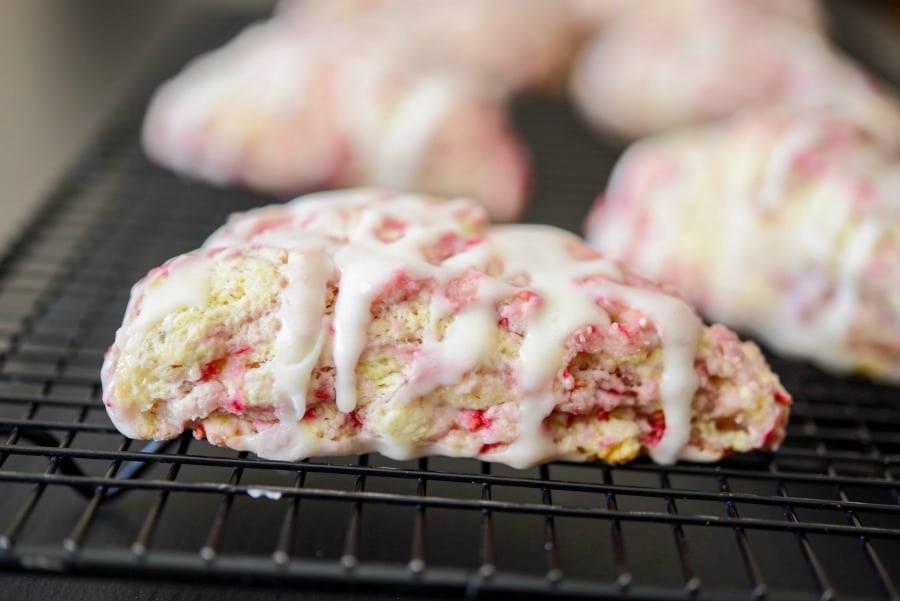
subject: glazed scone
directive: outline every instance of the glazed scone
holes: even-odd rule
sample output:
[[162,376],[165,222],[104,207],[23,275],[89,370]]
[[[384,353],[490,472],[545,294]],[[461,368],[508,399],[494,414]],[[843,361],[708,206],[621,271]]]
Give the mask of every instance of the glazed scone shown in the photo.
[[599,23],[605,21],[622,0],[593,0],[577,3],[572,0],[456,0],[452,2],[441,0],[379,0],[330,0],[326,2],[286,1],[280,4],[279,16],[292,24],[301,36],[310,30],[353,31],[354,36],[365,41],[367,51],[390,52],[403,56],[406,61],[428,68],[460,70],[478,75],[507,92],[544,91],[562,88],[576,49],[588,31]]
[[[639,12],[652,9],[652,3],[665,3],[669,5],[667,10],[696,11],[696,0],[678,0],[674,3],[670,0],[563,0],[559,5],[566,5],[567,9],[572,11],[585,30],[590,32],[606,26],[612,19],[625,12]],[[751,4],[770,15],[793,20],[800,24],[820,30],[825,30],[826,18],[818,0],[713,0],[717,6],[710,7],[716,10],[743,10],[740,4]],[[728,5],[737,5],[732,9]]]
[[144,149],[151,159],[180,173],[221,185],[242,185],[261,191],[292,195],[306,190],[363,185],[374,185],[446,195],[466,195],[484,203],[495,219],[512,220],[522,211],[529,189],[530,171],[525,150],[509,124],[502,98],[476,80],[457,72],[431,71],[405,65],[401,57],[366,50],[364,43],[350,32],[310,31],[301,35],[280,18],[252,26],[225,46],[195,60],[154,94],[141,133]]
[[770,110],[748,113],[724,124],[695,128],[643,140],[630,147],[615,168],[605,199],[599,199],[586,228],[588,240],[604,253],[622,260],[639,273],[678,288],[708,317],[755,336],[783,354],[810,359],[838,373],[857,372],[900,383],[900,195],[900,156],[895,145],[890,147],[844,117],[828,112]]
[[199,250],[173,259],[135,285],[125,318],[102,368],[103,400],[115,425],[129,437],[163,439],[177,436],[188,427],[212,443],[284,460],[375,451],[400,459],[429,454],[471,457],[522,467],[555,459],[627,461],[645,453],[663,464],[681,459],[712,461],[732,452],[777,447],[784,435],[790,400],[758,350],[720,326],[705,328],[686,303],[602,257],[574,235],[547,226],[489,226],[483,209],[467,200],[448,201],[376,191],[331,192],[234,217]]
[[832,46],[817,24],[815,4],[805,2],[736,0],[645,0],[624,11],[588,43],[578,57],[570,84],[571,95],[582,116],[597,129],[625,139],[634,139],[678,126],[727,117],[742,109],[780,104],[808,107],[837,106],[887,138],[900,136],[900,104],[865,70]]

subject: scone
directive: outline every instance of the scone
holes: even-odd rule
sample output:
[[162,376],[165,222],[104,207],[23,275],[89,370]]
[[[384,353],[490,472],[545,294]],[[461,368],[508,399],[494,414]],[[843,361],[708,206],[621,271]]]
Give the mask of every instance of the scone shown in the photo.
[[466,75],[456,72],[432,71],[406,65],[401,57],[369,50],[352,32],[310,31],[300,35],[281,18],[269,22],[253,25],[224,47],[195,60],[153,95],[143,126],[143,147],[151,159],[180,173],[221,185],[242,185],[260,191],[291,195],[308,190],[366,184],[446,195],[467,195],[484,203],[495,218],[509,221],[521,212],[529,191],[530,171],[525,150],[508,122],[502,97]]
[[725,124],[695,128],[643,140],[632,146],[616,166],[605,198],[599,199],[586,228],[588,240],[605,254],[622,260],[638,273],[676,287],[708,317],[755,336],[783,354],[810,359],[838,373],[857,372],[900,383],[900,163],[896,146],[886,145],[847,118],[826,112],[772,110],[748,113]]
[[622,0],[591,0],[578,4],[572,0],[413,0],[329,0],[325,2],[285,1],[280,4],[279,17],[291,23],[301,36],[316,30],[335,32],[352,31],[355,37],[363,41],[368,52],[390,52],[403,56],[409,63],[432,69],[456,69],[478,75],[509,93],[561,89],[576,49],[589,29],[606,20]]
[[831,45],[816,23],[816,5],[810,2],[737,0],[645,0],[623,12],[580,51],[569,87],[574,101],[584,118],[597,129],[625,139],[634,139],[682,125],[717,120],[743,109],[779,104],[807,107],[836,106],[887,138],[900,136],[900,105],[871,75]]
[[281,460],[377,451],[399,460],[431,453],[476,458],[522,467],[555,459],[627,461],[645,453],[662,464],[681,459],[712,461],[732,452],[776,447],[783,438],[791,400],[753,343],[743,343],[722,326],[705,327],[685,302],[605,259],[572,234],[542,225],[489,226],[483,208],[468,200],[446,201],[368,189],[323,194],[233,217],[202,249],[173,259],[135,284],[124,320],[102,368],[103,400],[115,425],[129,437],[163,439],[175,437],[188,428],[213,443]]

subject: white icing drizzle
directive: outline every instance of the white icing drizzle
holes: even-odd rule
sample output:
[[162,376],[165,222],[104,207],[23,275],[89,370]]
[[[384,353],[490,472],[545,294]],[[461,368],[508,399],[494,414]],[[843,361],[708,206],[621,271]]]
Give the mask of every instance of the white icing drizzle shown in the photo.
[[575,262],[561,243],[567,241],[557,229],[541,226],[500,226],[494,228],[490,238],[499,255],[504,258],[506,275],[529,274],[531,282],[525,287],[532,289],[540,295],[543,303],[536,315],[530,322],[521,347],[522,385],[529,392],[551,383],[561,359],[565,340],[578,328],[588,324],[604,327],[610,323],[609,316],[598,308],[593,298],[576,290],[575,281],[586,276],[600,274],[618,276],[618,270],[613,263],[606,261]]
[[663,371],[659,389],[659,394],[666,425],[663,435],[655,447],[649,450],[650,457],[657,463],[670,464],[681,458],[687,458],[685,452],[690,438],[692,401],[699,384],[699,378],[694,367],[694,361],[702,332],[702,324],[689,306],[678,298],[660,293],[633,288],[619,287],[614,296],[652,317],[662,340],[663,356]]
[[140,305],[140,313],[130,324],[129,329],[132,335],[142,334],[150,327],[163,318],[184,308],[205,306],[208,301],[210,259],[200,255],[183,256],[167,266],[167,273],[159,279],[151,281],[149,286],[144,286],[144,295]]
[[[306,400],[311,374],[319,359],[326,336],[327,324],[324,317],[327,285],[334,272],[334,267],[327,253],[319,251],[301,253],[293,252],[288,255],[288,262],[285,268],[288,281],[283,293],[279,313],[280,329],[274,342],[273,367],[275,392],[279,397],[276,407],[285,407],[284,396],[293,408],[293,419],[301,419],[306,411]],[[279,416],[289,420],[290,416]]]
[[357,403],[357,389],[356,366],[367,339],[367,331],[371,319],[370,308],[375,297],[390,280],[392,275],[403,268],[403,263],[398,260],[391,261],[370,251],[353,246],[345,246],[335,254],[335,263],[340,271],[340,290],[334,308],[334,331],[333,354],[335,369],[335,381],[336,403],[339,410],[346,413],[354,410]]
[[392,400],[401,404],[426,394],[443,385],[455,385],[468,372],[490,358],[496,349],[496,324],[497,318],[494,303],[502,297],[512,292],[512,287],[492,286],[487,285],[479,290],[478,301],[457,312],[447,324],[442,339],[438,339],[437,329],[439,320],[448,316],[441,294],[437,294],[432,298],[429,324],[425,329],[420,353],[413,361],[407,383]]
[[456,84],[444,76],[426,77],[408,92],[407,96],[395,110],[390,125],[384,134],[374,157],[373,182],[378,184],[404,190],[414,183],[422,159],[435,130],[455,104],[458,98]]
[[[521,378],[526,394],[520,426],[525,433],[508,450],[503,460],[511,464],[530,465],[546,454],[551,444],[541,424],[555,405],[551,390],[554,374],[560,363],[564,342],[575,330],[586,325],[607,326],[611,319],[594,301],[599,296],[613,298],[636,308],[650,316],[660,333],[663,349],[663,372],[659,393],[667,427],[662,438],[650,452],[653,459],[661,463],[673,463],[679,456],[689,441],[691,403],[699,382],[693,364],[703,325],[685,302],[663,293],[616,284],[621,277],[618,265],[606,259],[575,261],[566,249],[565,244],[581,243],[577,238],[545,226],[504,226],[494,228],[489,238],[505,261],[507,274],[527,273],[532,277],[528,287],[541,295],[544,303],[535,318],[531,320],[520,352]],[[603,274],[609,278],[588,285],[575,283],[584,278]],[[579,287],[594,291],[597,296],[585,294]]]
[[762,206],[770,210],[776,209],[783,203],[785,198],[792,165],[798,155],[815,144],[823,135],[822,128],[813,120],[811,121],[801,121],[782,136],[779,142],[769,154],[767,160],[767,171],[760,189],[759,196]]

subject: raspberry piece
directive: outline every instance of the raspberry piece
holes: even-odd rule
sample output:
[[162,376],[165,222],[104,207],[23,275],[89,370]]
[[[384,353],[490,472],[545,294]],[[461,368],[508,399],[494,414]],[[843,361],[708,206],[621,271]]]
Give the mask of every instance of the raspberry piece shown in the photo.
[[361,428],[363,423],[361,419],[356,411],[352,411],[346,415],[345,422],[353,428],[357,429]]
[[505,443],[491,443],[487,444],[483,444],[479,451],[479,454],[484,454],[489,452],[503,445]]
[[666,426],[664,413],[660,410],[656,410],[648,419],[651,428],[649,432],[645,433],[642,438],[644,446],[652,448],[658,444],[664,434]]
[[244,413],[246,406],[245,401],[241,397],[237,396],[228,401],[228,408],[231,412],[239,415]]
[[464,417],[465,421],[465,426],[468,431],[473,432],[480,430],[480,429],[490,427],[491,423],[491,419],[486,415],[484,410],[476,410],[469,413]]

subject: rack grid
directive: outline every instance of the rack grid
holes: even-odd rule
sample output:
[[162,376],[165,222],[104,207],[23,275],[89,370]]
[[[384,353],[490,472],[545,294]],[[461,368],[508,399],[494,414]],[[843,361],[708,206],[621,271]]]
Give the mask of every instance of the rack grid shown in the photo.
[[[0,567],[30,572],[118,573],[130,576],[272,582],[476,597],[514,593],[518,596],[799,600],[843,598],[900,600],[900,401],[896,389],[856,379],[830,377],[805,364],[769,359],[796,400],[783,449],[734,457],[714,465],[657,466],[644,459],[629,465],[555,463],[525,471],[463,459],[429,458],[399,463],[377,455],[286,463],[262,460],[183,437],[166,445],[125,440],[111,425],[100,400],[99,366],[122,316],[130,285],[156,264],[198,245],[231,212],[271,202],[271,198],[187,182],[153,166],[139,153],[139,110],[123,111],[116,123],[68,176],[0,262]],[[525,98],[514,107],[515,118],[534,155],[537,191],[528,218],[576,230],[619,150],[590,136],[561,101]]]

